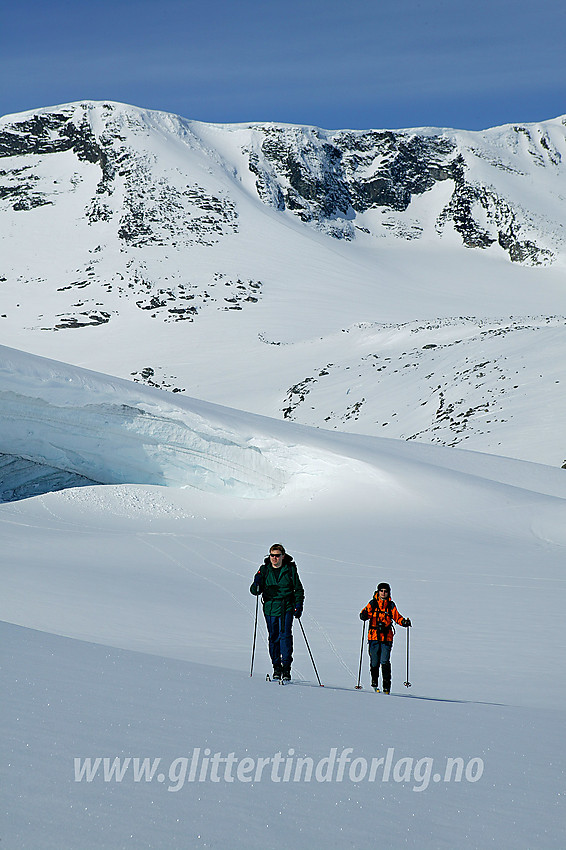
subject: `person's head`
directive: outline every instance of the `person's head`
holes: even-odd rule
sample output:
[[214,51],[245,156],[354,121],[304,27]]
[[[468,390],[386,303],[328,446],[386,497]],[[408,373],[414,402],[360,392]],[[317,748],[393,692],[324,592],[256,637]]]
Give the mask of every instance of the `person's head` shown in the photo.
[[378,585],[377,590],[378,596],[383,599],[388,598],[391,592],[389,583],[383,582]]
[[285,554],[285,550],[282,544],[276,543],[270,547],[269,555],[272,566],[276,567],[280,567],[283,562],[283,558]]

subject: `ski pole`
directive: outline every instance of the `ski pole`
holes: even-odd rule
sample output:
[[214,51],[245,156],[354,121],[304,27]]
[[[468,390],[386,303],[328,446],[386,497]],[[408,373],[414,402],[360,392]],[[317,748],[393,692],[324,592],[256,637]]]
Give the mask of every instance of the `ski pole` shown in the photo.
[[256,641],[257,627],[258,613],[258,609],[259,595],[256,596],[255,616],[254,627],[253,642],[251,662],[250,677],[254,676],[253,675],[253,671],[255,651]]
[[299,622],[303,635],[313,666],[318,682],[321,687],[324,687],[321,682],[310,648],[302,623],[299,617]]
[[365,634],[365,629],[366,625],[365,620],[363,623],[362,638],[360,654],[359,669],[357,686],[356,684],[355,689],[363,689],[360,683],[361,679],[361,672],[362,664],[363,650]]
[[409,635],[410,627],[407,627],[407,631],[406,654],[406,680],[404,683],[405,688],[411,687],[411,683],[409,680]]

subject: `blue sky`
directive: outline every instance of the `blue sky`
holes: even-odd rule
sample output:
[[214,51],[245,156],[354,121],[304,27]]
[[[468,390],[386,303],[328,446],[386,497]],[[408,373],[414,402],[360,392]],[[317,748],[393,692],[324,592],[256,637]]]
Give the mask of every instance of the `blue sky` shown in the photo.
[[480,129],[505,123],[539,121],[566,113],[566,7],[564,0],[539,0],[535,2],[496,0],[287,0],[92,0],[89,4],[62,0],[22,0],[3,6],[0,40],[0,115],[84,99],[111,100],[172,112],[207,122],[275,121],[329,128],[393,128],[428,126]]

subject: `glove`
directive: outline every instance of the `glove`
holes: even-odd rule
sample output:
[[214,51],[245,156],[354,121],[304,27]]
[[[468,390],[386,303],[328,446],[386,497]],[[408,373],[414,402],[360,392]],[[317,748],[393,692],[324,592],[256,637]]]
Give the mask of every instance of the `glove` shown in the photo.
[[411,627],[411,621],[409,618],[405,618],[401,621],[401,625],[404,627]]
[[261,594],[262,580],[260,571],[258,571],[254,577],[254,579],[250,587],[250,591],[253,595],[258,596]]
[[369,620],[370,616],[366,610],[367,609],[363,609],[360,613],[359,616],[362,621],[364,621]]
[[300,618],[302,614],[303,610],[302,605],[298,604],[297,604],[294,609],[294,617],[296,618]]

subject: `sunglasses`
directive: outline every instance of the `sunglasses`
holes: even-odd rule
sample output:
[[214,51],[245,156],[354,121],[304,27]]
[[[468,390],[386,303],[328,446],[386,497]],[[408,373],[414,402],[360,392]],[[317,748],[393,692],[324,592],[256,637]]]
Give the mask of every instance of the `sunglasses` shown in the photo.
[[282,553],[270,553],[270,557],[274,558],[278,558],[282,557]]

